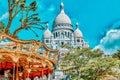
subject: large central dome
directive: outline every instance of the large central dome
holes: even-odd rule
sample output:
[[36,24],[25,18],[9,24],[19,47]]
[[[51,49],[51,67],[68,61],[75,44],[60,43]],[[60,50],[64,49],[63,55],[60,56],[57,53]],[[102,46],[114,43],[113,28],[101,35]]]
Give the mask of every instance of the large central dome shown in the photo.
[[61,3],[60,8],[61,10],[57,17],[55,18],[54,22],[54,26],[58,24],[71,24],[71,21],[69,17],[65,14],[64,9],[64,5],[65,4]]
[[54,23],[57,24],[66,23],[71,24],[71,21],[68,16],[64,13],[60,13],[55,19]]

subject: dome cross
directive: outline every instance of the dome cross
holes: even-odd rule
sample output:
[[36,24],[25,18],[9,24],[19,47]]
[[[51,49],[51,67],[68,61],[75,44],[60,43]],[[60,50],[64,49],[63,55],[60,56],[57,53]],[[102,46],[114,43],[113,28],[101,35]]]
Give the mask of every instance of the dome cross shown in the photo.
[[47,22],[46,24],[46,29],[48,29],[49,28],[49,24]]
[[64,12],[64,5],[62,1],[60,6],[61,12],[65,13]]
[[77,21],[76,25],[76,29],[79,28],[79,23]]

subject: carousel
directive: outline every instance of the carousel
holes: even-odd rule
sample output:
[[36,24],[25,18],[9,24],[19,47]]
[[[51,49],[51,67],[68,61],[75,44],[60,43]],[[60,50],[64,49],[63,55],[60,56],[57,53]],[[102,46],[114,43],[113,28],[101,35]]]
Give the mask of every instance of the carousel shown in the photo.
[[[54,50],[49,48],[43,43],[39,41],[33,40],[21,40],[14,37],[8,34],[5,33],[0,35],[0,67],[0,80],[2,79],[9,80],[51,80],[53,76],[52,76],[56,67],[58,57],[59,53],[57,50]],[[2,42],[2,41],[6,41],[7,42]]]
[[[56,68],[57,63],[58,59],[59,51],[57,50],[50,49],[50,48],[46,46],[47,45],[37,40],[29,39],[31,40],[25,40],[19,39],[19,37],[17,34],[22,30],[27,31],[31,31],[35,34],[37,38],[38,36],[34,30],[33,29],[43,30],[44,29],[43,25],[46,24],[47,27],[48,23],[49,22],[42,22],[40,18],[39,19],[39,14],[34,11],[37,9],[37,2],[35,1],[31,2],[28,6],[28,2],[27,4],[26,0],[8,0],[8,10],[9,14],[8,19],[8,24],[6,21],[5,27],[1,22],[0,25],[0,80],[42,80],[51,80],[53,76],[54,72],[54,71]],[[16,25],[14,25],[12,29],[15,28],[11,34],[11,32],[10,28],[11,28],[12,23],[15,23],[14,20],[17,15],[19,15],[19,17],[17,20],[21,23],[16,23]],[[25,34],[22,36],[26,35],[28,34]]]

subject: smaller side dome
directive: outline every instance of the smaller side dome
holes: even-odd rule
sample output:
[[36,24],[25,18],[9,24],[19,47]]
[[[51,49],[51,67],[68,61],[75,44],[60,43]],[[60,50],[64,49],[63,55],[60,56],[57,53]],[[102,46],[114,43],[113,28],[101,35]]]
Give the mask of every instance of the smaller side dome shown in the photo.
[[47,22],[46,26],[47,28],[43,35],[44,38],[49,38],[53,35],[52,34],[48,28],[49,24]]
[[74,32],[74,37],[83,37],[82,33],[78,27],[79,25],[80,24],[76,23],[76,30]]

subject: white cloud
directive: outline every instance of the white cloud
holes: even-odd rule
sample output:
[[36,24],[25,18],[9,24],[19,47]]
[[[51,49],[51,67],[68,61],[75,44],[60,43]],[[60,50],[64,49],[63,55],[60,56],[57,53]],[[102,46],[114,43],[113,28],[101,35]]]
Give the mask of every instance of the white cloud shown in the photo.
[[108,31],[105,37],[101,39],[100,44],[95,47],[94,49],[98,49],[98,48],[104,51],[106,55],[107,54],[112,54],[116,52],[116,51],[120,49],[120,29],[116,30],[118,29],[116,29]]
[[7,11],[6,13],[5,13],[0,17],[0,21],[4,20],[4,19],[8,18],[9,14]]

